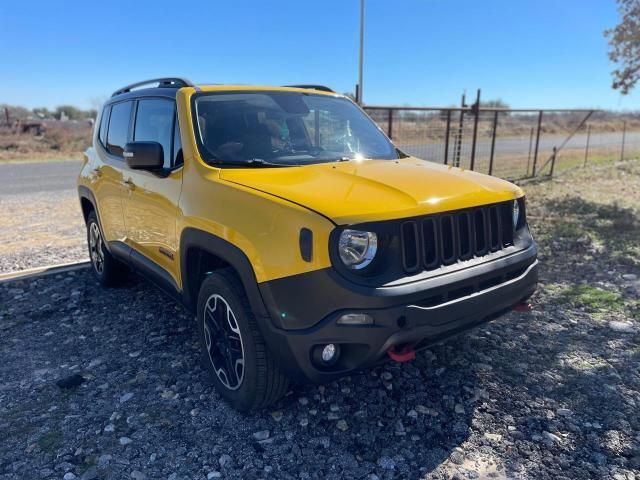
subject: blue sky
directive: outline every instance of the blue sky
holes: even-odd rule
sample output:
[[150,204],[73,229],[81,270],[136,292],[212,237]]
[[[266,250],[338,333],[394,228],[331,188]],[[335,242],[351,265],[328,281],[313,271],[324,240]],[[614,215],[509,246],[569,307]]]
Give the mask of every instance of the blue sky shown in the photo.
[[[327,0],[315,2],[289,0],[154,2],[37,1],[4,1],[0,6],[0,103],[22,104],[30,107],[68,104],[89,107],[124,84],[155,76],[182,75],[200,83],[240,83],[261,84],[324,83],[341,92],[353,91],[357,76],[359,0]],[[614,0],[367,0],[364,99],[368,104],[450,105],[458,102],[463,89],[473,96],[476,88],[482,88],[484,99],[500,97],[514,107],[594,107],[618,109],[638,109],[640,94],[624,97],[612,90],[606,40],[601,32],[618,21]]]

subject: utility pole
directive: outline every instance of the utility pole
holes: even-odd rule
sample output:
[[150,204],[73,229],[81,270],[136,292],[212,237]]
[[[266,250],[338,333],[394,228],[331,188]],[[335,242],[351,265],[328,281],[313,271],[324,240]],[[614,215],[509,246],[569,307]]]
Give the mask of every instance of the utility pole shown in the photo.
[[363,104],[363,66],[364,44],[364,27],[365,5],[365,0],[360,0],[360,36],[359,59],[359,76],[357,92],[357,103],[361,105]]

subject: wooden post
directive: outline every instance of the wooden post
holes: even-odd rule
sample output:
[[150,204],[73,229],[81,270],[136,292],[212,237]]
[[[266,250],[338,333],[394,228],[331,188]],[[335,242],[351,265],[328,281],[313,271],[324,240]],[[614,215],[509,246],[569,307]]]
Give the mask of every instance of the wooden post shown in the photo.
[[533,162],[532,177],[536,177],[537,157],[538,159],[539,144],[541,132],[541,128],[543,115],[542,109],[539,113],[537,131],[535,147]]
[[552,177],[553,175],[556,161],[557,153],[557,149],[554,145],[552,154],[551,165],[550,170],[549,177]]
[[492,175],[493,169],[495,151],[496,133],[497,135],[498,119],[499,111],[496,110],[494,113],[492,137],[489,166],[489,175]]
[[587,134],[585,150],[585,154],[584,163],[583,167],[586,167],[588,158],[590,142],[591,131],[591,127],[590,123],[587,127]]
[[624,121],[623,124],[622,140],[621,151],[621,156],[620,160],[623,161],[624,159],[625,148],[626,130],[626,121]]

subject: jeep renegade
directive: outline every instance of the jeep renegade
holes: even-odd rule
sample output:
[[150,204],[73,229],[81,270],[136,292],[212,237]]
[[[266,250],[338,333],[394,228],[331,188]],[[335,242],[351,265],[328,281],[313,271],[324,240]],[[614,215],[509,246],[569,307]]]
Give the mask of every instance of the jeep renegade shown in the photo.
[[508,182],[471,171],[421,160],[401,153],[355,102],[322,86],[267,87],[249,86],[195,86],[181,78],[163,78],[131,85],[116,91],[102,109],[77,184],[86,225],[90,258],[99,281],[106,286],[115,284],[132,267],[195,312],[204,365],[221,396],[237,409],[246,411],[266,406],[285,394],[290,381],[325,382],[388,359],[407,360],[419,349],[499,316],[534,293],[537,280],[536,246],[527,226],[523,190]]

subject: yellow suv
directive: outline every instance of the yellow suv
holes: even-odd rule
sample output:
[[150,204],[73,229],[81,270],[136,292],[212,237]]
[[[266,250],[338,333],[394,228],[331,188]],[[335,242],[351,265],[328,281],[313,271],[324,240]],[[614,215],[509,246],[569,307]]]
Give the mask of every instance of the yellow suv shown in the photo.
[[114,285],[130,267],[143,274],[196,314],[204,364],[222,397],[242,412],[265,406],[285,395],[290,381],[325,382],[389,358],[402,362],[412,358],[415,351],[502,314],[534,293],[537,280],[536,247],[526,224],[524,194],[517,186],[496,178],[407,156],[397,149],[369,117],[348,98],[321,86],[266,87],[250,86],[195,86],[181,78],[164,78],[127,86],[114,93],[102,110],[78,180],[78,191],[86,223],[91,262],[102,285]]

